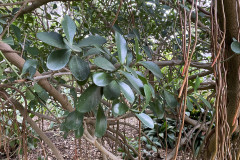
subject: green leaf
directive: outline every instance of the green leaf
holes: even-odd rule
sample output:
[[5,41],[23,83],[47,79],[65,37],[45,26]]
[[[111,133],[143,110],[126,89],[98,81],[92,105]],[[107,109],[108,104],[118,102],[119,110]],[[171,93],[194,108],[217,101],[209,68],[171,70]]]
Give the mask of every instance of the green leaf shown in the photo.
[[118,53],[118,57],[122,65],[124,62],[125,62],[127,54],[127,46],[126,41],[122,35],[118,32],[115,32],[115,38],[117,46]]
[[113,115],[116,116],[120,116],[124,114],[128,111],[128,106],[126,104],[119,102],[117,103],[113,103],[113,109],[112,107],[113,111]]
[[164,109],[162,105],[159,101],[154,101],[156,102],[150,102],[150,108],[157,117],[161,119],[164,117]]
[[82,124],[79,129],[78,127],[77,131],[76,129],[75,132],[75,138],[77,138],[78,139],[82,137],[83,135],[84,129]]
[[97,57],[96,59],[95,57],[94,64],[101,68],[105,70],[112,71],[116,70],[116,69],[112,63],[106,59],[102,57]]
[[40,91],[44,90],[41,86],[36,83],[34,86],[35,93],[36,92],[42,92]]
[[210,103],[204,98],[200,95],[199,96],[199,97],[204,104],[210,109],[212,108]]
[[121,34],[122,36],[124,34],[121,29],[117,24],[114,24],[113,28],[115,32],[117,32]]
[[39,32],[41,33],[37,33],[37,38],[45,43],[46,43],[52,46],[63,49],[66,49],[67,46],[65,44],[63,40],[63,37],[59,34],[55,32]]
[[93,82],[98,86],[105,86],[109,84],[112,80],[112,77],[108,74],[104,72],[100,72],[98,73],[94,73],[93,76]]
[[137,78],[129,73],[122,71],[121,72],[128,80],[133,86],[140,94],[143,93],[144,93],[144,88],[143,90],[144,86],[141,80]]
[[137,62],[142,58],[139,52],[139,44],[138,39],[136,36],[134,40],[135,42],[135,48],[136,56],[136,60]]
[[27,47],[27,49],[26,49],[28,53],[32,55],[32,56],[36,56],[39,55],[40,51],[38,48],[34,47]]
[[119,84],[115,81],[112,81],[109,85],[105,86],[103,90],[104,95],[107,99],[112,100],[117,99],[120,95],[120,88]]
[[47,101],[49,97],[48,92],[47,92],[43,89],[42,88],[41,92],[37,92],[37,94],[45,103]]
[[52,52],[48,57],[47,62],[47,67],[51,70],[59,70],[65,67],[69,60],[71,53],[71,51],[67,49],[60,49],[62,50],[57,50]]
[[[23,76],[26,72],[27,74],[28,69],[31,67],[35,68],[36,70],[37,66],[37,60],[29,59],[27,60],[26,60],[23,66],[22,73]],[[29,73],[34,75],[36,73]]]
[[164,90],[164,93],[165,99],[168,105],[173,108],[177,107],[178,103],[174,96],[170,93],[168,91]]
[[8,37],[7,37],[1,41],[5,43],[6,43],[10,45],[14,45],[14,41],[12,37],[10,36]]
[[98,49],[100,48],[93,48],[89,49],[86,53],[85,52],[83,56],[86,57],[86,56],[95,55],[99,55],[101,52],[102,51]]
[[152,93],[151,89],[148,84],[144,84],[144,90],[146,101],[145,105],[146,103],[146,105],[149,104],[149,103],[151,99]]
[[142,62],[137,62],[142,65],[152,72],[155,76],[161,79],[163,78],[163,76],[160,69],[158,65],[151,61],[140,61]]
[[7,22],[2,19],[0,19],[0,23],[3,24],[7,24]]
[[73,44],[70,44],[69,41],[68,42],[65,38],[64,40],[64,43],[72,50],[76,52],[82,52],[82,49],[77,46]]
[[78,100],[76,108],[78,112],[85,113],[90,111],[99,104],[102,97],[101,91],[101,87],[99,87],[95,85],[92,85],[86,89],[81,95]]
[[68,128],[66,129],[72,130],[76,130],[80,128],[82,126],[83,122],[83,114],[78,112],[78,110],[77,112],[76,110],[72,112],[68,114],[68,115],[65,120],[65,126]]
[[88,37],[81,40],[77,45],[79,47],[83,47],[92,46],[96,45],[101,46],[105,43],[107,42],[105,38],[100,36],[94,36],[92,35]]
[[28,89],[26,91],[26,99],[30,100],[34,100],[35,98],[34,94]]
[[107,120],[103,110],[101,106],[98,108],[98,110],[96,118],[95,134],[96,137],[100,138],[105,134],[107,127]]
[[143,46],[143,50],[144,50],[148,57],[149,58],[151,59],[152,57],[152,50],[147,46]]
[[151,117],[150,117],[144,113],[139,113],[141,114],[136,114],[136,115],[143,124],[150,128],[154,128],[154,123]]
[[135,28],[134,27],[133,32],[134,34],[139,41],[140,39],[140,35],[139,31]]
[[0,24],[0,35],[3,31],[3,28]]
[[76,32],[76,26],[73,20],[67,15],[65,15],[63,19],[61,25],[62,23],[62,27],[65,34],[67,38],[71,45],[73,44],[73,39]]
[[194,87],[194,91],[196,92],[198,88],[199,87],[201,82],[199,77],[197,75],[196,81]]
[[133,103],[135,99],[135,96],[132,90],[127,84],[123,82],[119,82],[120,89],[126,99],[131,103]]
[[235,41],[231,43],[231,47],[232,51],[236,53],[236,54],[240,54],[240,43],[236,41]]
[[83,81],[87,79],[90,73],[90,68],[88,63],[83,60],[78,56],[77,57],[76,55],[72,57],[69,63],[69,67],[74,77],[79,81]]
[[188,96],[187,98],[187,107],[189,111],[192,111],[193,109],[193,105]]
[[12,29],[14,33],[17,38],[18,41],[21,41],[21,31],[17,26],[13,25],[11,25],[11,29]]

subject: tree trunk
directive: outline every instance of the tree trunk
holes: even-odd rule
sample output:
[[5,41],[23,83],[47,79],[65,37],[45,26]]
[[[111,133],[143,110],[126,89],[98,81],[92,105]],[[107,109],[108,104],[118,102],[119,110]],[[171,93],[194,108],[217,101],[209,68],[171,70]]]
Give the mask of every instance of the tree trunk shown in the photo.
[[[227,72],[226,80],[227,82],[227,117],[227,122],[229,126],[230,132],[229,130],[229,135],[224,135],[231,139],[232,134],[236,129],[238,122],[237,123],[239,113],[240,101],[239,96],[240,98],[239,91],[240,93],[239,87],[240,89],[240,72],[239,68],[240,62],[240,57],[239,55],[235,55],[234,57],[226,61],[224,65]],[[224,40],[225,46],[225,59],[229,58],[230,57],[234,54],[235,54],[231,49],[231,44],[233,40],[233,38],[237,39],[239,41],[238,37],[239,29],[238,23],[240,19],[239,16],[239,12],[236,10],[239,10],[237,1],[235,0],[217,0],[217,17],[219,25],[220,28],[223,33],[224,31],[224,21],[226,26],[225,42]],[[209,152],[208,158],[213,158],[217,151],[215,145],[215,134],[211,137],[209,146],[208,147],[208,154]],[[223,129],[220,126],[219,130]],[[223,138],[220,135],[219,139]],[[224,14],[225,16],[225,21],[224,20]],[[222,147],[221,145],[217,148]],[[218,113],[221,114],[223,113]]]

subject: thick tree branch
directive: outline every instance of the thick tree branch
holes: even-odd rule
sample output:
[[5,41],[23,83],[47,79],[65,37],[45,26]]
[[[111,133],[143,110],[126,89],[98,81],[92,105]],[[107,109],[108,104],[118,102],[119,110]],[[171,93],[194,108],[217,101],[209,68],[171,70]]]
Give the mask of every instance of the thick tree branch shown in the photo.
[[[73,111],[74,110],[67,98],[66,95],[64,95],[57,91],[46,79],[43,79],[38,81],[38,84],[43,88],[52,96],[61,104],[63,108],[69,111]],[[25,60],[16,53],[15,52],[8,44],[1,42],[0,43],[0,51],[2,51],[4,55],[10,63],[15,64],[13,65],[17,66],[21,71],[25,62]],[[41,76],[41,74],[37,71],[35,75],[36,76]]]

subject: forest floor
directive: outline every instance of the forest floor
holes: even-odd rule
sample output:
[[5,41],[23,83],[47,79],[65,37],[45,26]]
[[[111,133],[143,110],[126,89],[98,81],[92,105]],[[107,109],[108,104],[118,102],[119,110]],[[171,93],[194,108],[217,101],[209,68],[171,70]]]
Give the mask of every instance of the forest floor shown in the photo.
[[[83,138],[76,140],[73,133],[70,133],[66,139],[63,138],[63,133],[58,130],[60,129],[51,130],[49,129],[50,125],[49,121],[44,121],[42,126],[39,120],[39,126],[43,129],[45,134],[49,137],[59,150],[63,156],[67,160],[99,160],[103,159],[101,152],[99,152],[97,148],[88,142]],[[32,149],[29,150],[28,155],[28,160],[56,160],[56,159],[47,145],[41,142],[38,142],[38,145]],[[132,129],[132,128],[120,125],[120,131],[125,132],[125,136],[133,143],[131,144],[137,146],[138,142],[136,139],[138,134],[138,131]],[[106,148],[117,156],[122,157],[123,153],[118,150],[119,148],[115,149],[115,142],[108,139],[102,139],[102,143]],[[166,153],[164,149],[159,149],[159,154],[153,151],[149,151],[149,155],[142,158],[143,159],[156,160],[160,160],[165,159]],[[129,118],[124,121],[138,128],[138,120],[135,118]],[[17,156],[10,158],[13,160],[18,160],[21,156]],[[141,145],[142,149],[146,148],[144,144]],[[3,156],[0,155],[0,159],[5,159],[5,157]],[[182,156],[178,156],[178,159],[184,159],[180,157]],[[169,154],[172,150],[167,150]]]

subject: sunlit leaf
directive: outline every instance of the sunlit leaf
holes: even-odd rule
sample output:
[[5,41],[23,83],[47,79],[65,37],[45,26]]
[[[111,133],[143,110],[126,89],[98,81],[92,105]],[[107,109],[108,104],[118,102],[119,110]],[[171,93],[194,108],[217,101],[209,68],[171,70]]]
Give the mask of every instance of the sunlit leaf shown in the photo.
[[154,123],[151,117],[150,117],[144,113],[139,113],[141,114],[136,114],[136,115],[143,124],[150,128],[154,128]]
[[126,58],[127,54],[127,46],[126,41],[122,35],[118,32],[115,32],[115,38],[117,46],[118,53],[118,57],[120,61],[122,64],[125,63]]
[[61,25],[62,23],[63,30],[67,38],[71,45],[73,44],[73,38],[75,34],[76,30],[76,26],[73,20],[67,15],[65,15],[63,19]]
[[127,84],[123,82],[119,82],[120,89],[126,99],[131,103],[133,103],[135,99],[135,96],[132,90]]
[[101,68],[105,70],[112,71],[114,71],[116,69],[112,63],[105,58],[103,57],[97,57],[96,59],[95,57],[94,64]]
[[93,76],[93,82],[98,86],[105,86],[109,84],[112,80],[112,77],[108,74],[104,72],[99,72],[101,73],[94,73]]
[[159,78],[163,78],[163,76],[160,69],[158,65],[151,61],[140,61],[142,62],[137,62],[142,65],[152,72],[155,76]]
[[52,46],[63,49],[66,49],[66,46],[63,40],[63,37],[59,34],[55,32],[39,32],[41,33],[37,33],[37,38],[45,43],[46,43]]

